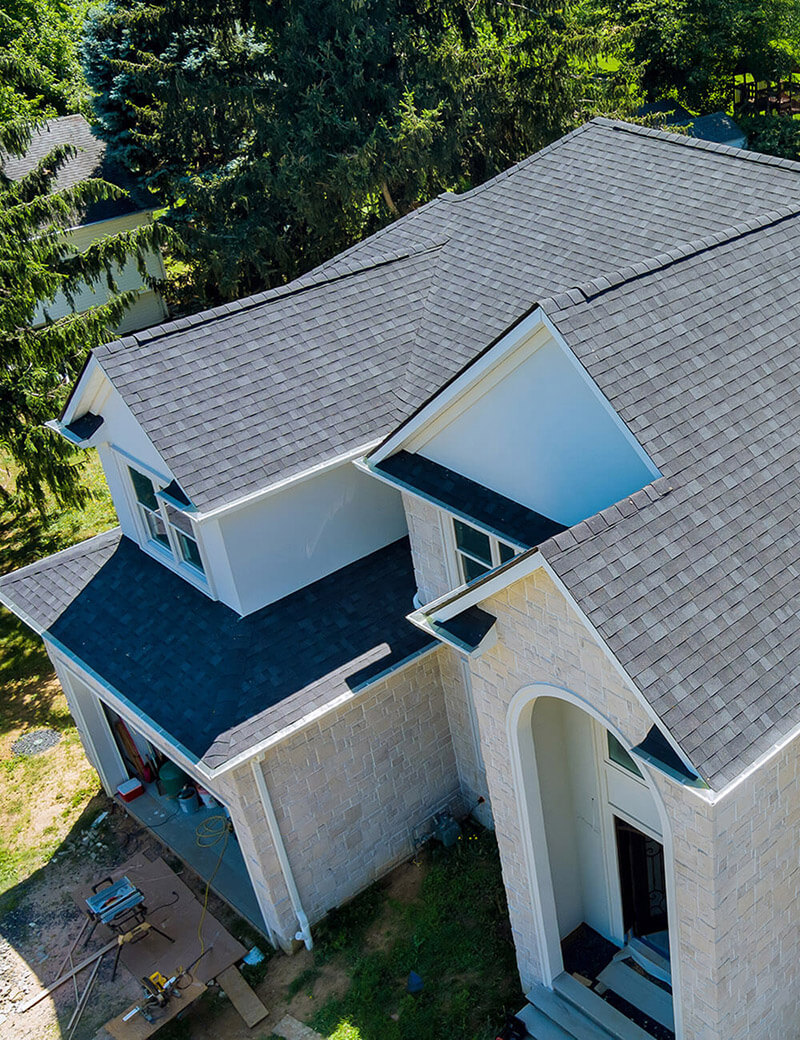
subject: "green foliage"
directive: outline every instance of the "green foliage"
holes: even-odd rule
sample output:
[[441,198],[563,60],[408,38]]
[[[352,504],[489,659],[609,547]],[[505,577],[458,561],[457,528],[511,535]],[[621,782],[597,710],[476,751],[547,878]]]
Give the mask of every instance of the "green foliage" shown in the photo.
[[748,138],[747,147],[755,151],[793,160],[800,161],[800,121],[775,115],[739,115],[737,121]]
[[772,79],[795,68],[800,37],[800,7],[795,0],[633,0],[590,0],[590,5],[630,31],[632,61],[643,71],[643,85],[652,99],[672,95],[692,110],[706,111],[728,108],[731,104],[734,72],[747,70],[761,79]]
[[[438,1040],[442,1037],[479,1038],[494,1037],[506,1011],[516,1011],[523,998],[519,991],[499,861],[493,836],[486,831],[466,832],[455,848],[433,850],[431,867],[423,882],[418,901],[391,905],[389,915],[376,885],[315,929],[315,964],[326,961],[333,952],[346,959],[351,985],[345,996],[330,998],[311,1022],[312,1027],[336,1040]],[[424,989],[417,997],[406,994],[405,985],[411,969],[423,977]],[[386,928],[380,943],[373,939],[377,924]]]
[[475,185],[563,133],[589,114],[630,101],[625,76],[598,75],[597,55],[615,44],[615,37],[556,0],[533,6],[484,0],[291,0],[287,3],[230,2],[111,0],[90,23],[85,46],[85,71],[94,91],[100,130],[114,155],[147,180],[168,207],[167,219],[186,243],[192,274],[190,290],[209,303],[278,283],[305,270],[443,190]]
[[[123,194],[119,188],[94,178],[65,189],[53,190],[59,169],[76,151],[69,146],[58,147],[17,183],[0,179],[0,446],[16,463],[15,495],[18,505],[32,504],[42,510],[48,488],[60,505],[85,501],[86,492],[79,479],[79,466],[72,448],[45,427],[46,421],[56,416],[90,349],[108,339],[136,295],[132,292],[113,295],[106,304],[37,325],[38,305],[48,306],[62,293],[69,302],[84,284],[102,278],[115,290],[114,274],[129,256],[134,256],[144,277],[146,252],[170,238],[166,229],[152,224],[99,240],[77,255],[67,231],[88,204]],[[0,145],[20,154],[26,145],[14,125],[4,137],[0,126]]]
[[86,105],[86,89],[78,57],[78,43],[88,0],[0,0],[0,125],[5,126],[18,120],[35,119],[78,111]]

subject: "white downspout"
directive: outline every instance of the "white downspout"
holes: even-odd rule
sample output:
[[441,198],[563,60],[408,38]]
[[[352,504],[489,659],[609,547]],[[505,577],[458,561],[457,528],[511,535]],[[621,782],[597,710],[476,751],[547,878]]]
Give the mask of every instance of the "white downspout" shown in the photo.
[[313,941],[308,920],[302,907],[299,894],[275,813],[261,764],[263,758],[251,760],[251,767],[272,840],[281,868],[293,909],[300,927],[294,938],[304,941],[307,950],[313,949]]

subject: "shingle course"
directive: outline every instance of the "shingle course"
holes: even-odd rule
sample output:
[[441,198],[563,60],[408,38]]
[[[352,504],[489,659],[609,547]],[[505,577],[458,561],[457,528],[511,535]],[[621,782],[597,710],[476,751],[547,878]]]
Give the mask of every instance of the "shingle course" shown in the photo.
[[[553,301],[545,305],[562,335],[650,455],[663,477],[619,505],[620,518],[589,536],[567,545],[561,535],[543,545],[541,550],[702,775],[718,789],[800,721],[800,702],[793,677],[800,668],[800,615],[791,608],[800,567],[800,535],[794,522],[800,503],[797,478],[800,471],[800,355],[798,351],[800,288],[793,273],[800,260],[800,217],[782,215],[754,229],[740,225],[728,240],[640,276],[619,311],[624,286],[598,292],[570,308]],[[616,357],[647,370],[648,380],[616,379]],[[635,623],[643,623],[647,639],[634,634]]]

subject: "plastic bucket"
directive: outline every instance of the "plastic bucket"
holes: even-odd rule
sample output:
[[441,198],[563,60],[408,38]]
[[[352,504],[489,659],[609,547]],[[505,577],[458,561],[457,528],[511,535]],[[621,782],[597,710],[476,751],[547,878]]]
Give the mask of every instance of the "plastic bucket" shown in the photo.
[[179,792],[177,797],[179,806],[181,811],[187,814],[192,814],[198,811],[199,805],[197,794],[194,788],[190,787],[186,787]]
[[184,772],[172,762],[166,761],[160,768],[158,778],[161,791],[164,796],[170,798],[175,798],[185,786],[188,778]]

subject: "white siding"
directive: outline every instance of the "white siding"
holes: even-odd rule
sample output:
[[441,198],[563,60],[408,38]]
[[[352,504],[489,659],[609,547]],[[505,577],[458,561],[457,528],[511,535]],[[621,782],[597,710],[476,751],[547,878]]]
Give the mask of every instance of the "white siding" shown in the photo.
[[[141,329],[164,320],[167,315],[167,310],[162,298],[146,286],[138,270],[136,260],[132,258],[114,272],[119,291],[138,290],[142,293],[140,298],[126,314],[116,331],[123,333]],[[37,307],[34,323],[39,324],[49,318],[54,320],[74,312],[80,313],[92,307],[107,302],[111,294],[106,281],[104,276],[93,283],[88,283],[75,294],[72,303],[61,293],[51,302]],[[74,228],[69,234],[76,252],[81,252],[94,242],[112,234],[130,230],[150,221],[150,213],[137,213]],[[149,252],[146,259],[146,267],[149,275],[158,278],[164,278],[164,269],[160,254]]]
[[611,408],[584,371],[552,338],[525,359],[492,386],[418,448],[419,453],[566,525],[572,525],[651,482],[656,474],[655,468],[648,467]]
[[405,535],[407,530],[400,494],[356,469],[350,462],[343,464],[223,515],[218,520],[242,614],[249,613],[317,580]]

